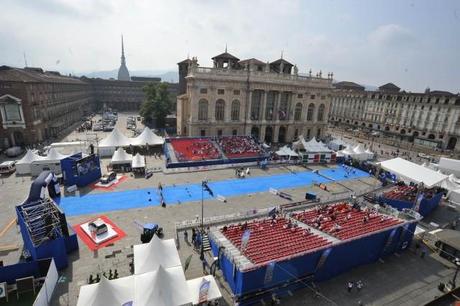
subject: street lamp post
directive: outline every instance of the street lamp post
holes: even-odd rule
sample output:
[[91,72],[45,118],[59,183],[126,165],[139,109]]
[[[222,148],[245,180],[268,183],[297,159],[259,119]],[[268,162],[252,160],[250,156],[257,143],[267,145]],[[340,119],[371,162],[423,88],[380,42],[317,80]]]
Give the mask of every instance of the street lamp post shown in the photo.
[[202,195],[201,200],[201,239],[200,256],[200,260],[203,261],[204,259],[204,247],[203,243],[204,227],[204,187],[205,181],[202,181],[201,186]]

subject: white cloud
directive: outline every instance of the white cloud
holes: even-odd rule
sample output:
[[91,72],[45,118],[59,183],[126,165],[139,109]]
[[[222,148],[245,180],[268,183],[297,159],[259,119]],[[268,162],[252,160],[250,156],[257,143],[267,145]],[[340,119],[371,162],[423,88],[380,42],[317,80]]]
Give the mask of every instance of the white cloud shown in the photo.
[[412,44],[415,40],[414,36],[410,30],[397,24],[388,24],[380,26],[369,34],[368,39],[371,44],[380,48],[391,48],[405,46]]

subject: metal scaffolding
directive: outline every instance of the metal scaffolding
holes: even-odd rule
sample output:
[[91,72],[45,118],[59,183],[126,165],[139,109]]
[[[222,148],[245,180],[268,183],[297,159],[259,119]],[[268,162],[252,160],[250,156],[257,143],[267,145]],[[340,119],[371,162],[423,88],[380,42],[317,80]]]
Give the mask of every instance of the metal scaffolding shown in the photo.
[[52,200],[47,198],[30,204],[23,205],[21,211],[23,219],[33,243],[37,247],[47,241],[52,240],[63,236],[61,225],[60,210]]

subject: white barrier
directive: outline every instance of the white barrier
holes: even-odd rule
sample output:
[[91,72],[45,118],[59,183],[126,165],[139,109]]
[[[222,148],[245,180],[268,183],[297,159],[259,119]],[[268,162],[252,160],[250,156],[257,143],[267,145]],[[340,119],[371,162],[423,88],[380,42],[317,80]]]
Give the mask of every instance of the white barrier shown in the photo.
[[58,280],[58,274],[54,259],[52,259],[44,282],[34,302],[33,306],[48,306],[50,303],[52,296],[53,293]]

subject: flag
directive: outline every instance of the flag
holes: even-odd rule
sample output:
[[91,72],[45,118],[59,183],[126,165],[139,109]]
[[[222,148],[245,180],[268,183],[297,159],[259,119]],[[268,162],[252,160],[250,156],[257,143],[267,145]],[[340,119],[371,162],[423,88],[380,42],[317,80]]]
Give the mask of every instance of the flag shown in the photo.
[[244,249],[246,248],[250,238],[251,231],[248,229],[246,230],[245,231],[242,236],[241,244],[241,248]]
[[202,303],[207,301],[209,289],[210,287],[210,281],[209,281],[204,278],[203,277],[199,290],[199,303]]
[[271,261],[267,266],[264,280],[264,284],[267,284],[271,282],[273,278],[273,274],[275,265],[276,263],[275,261]]
[[416,202],[415,211],[417,211],[418,212],[420,208],[421,202],[422,201],[424,196],[423,193],[420,193],[417,198]]
[[190,254],[192,255],[188,256],[185,262],[184,267],[184,272],[187,271],[188,268],[190,264],[193,254]]
[[269,211],[268,216],[270,217],[274,217],[272,216],[276,215],[276,207],[275,207]]

